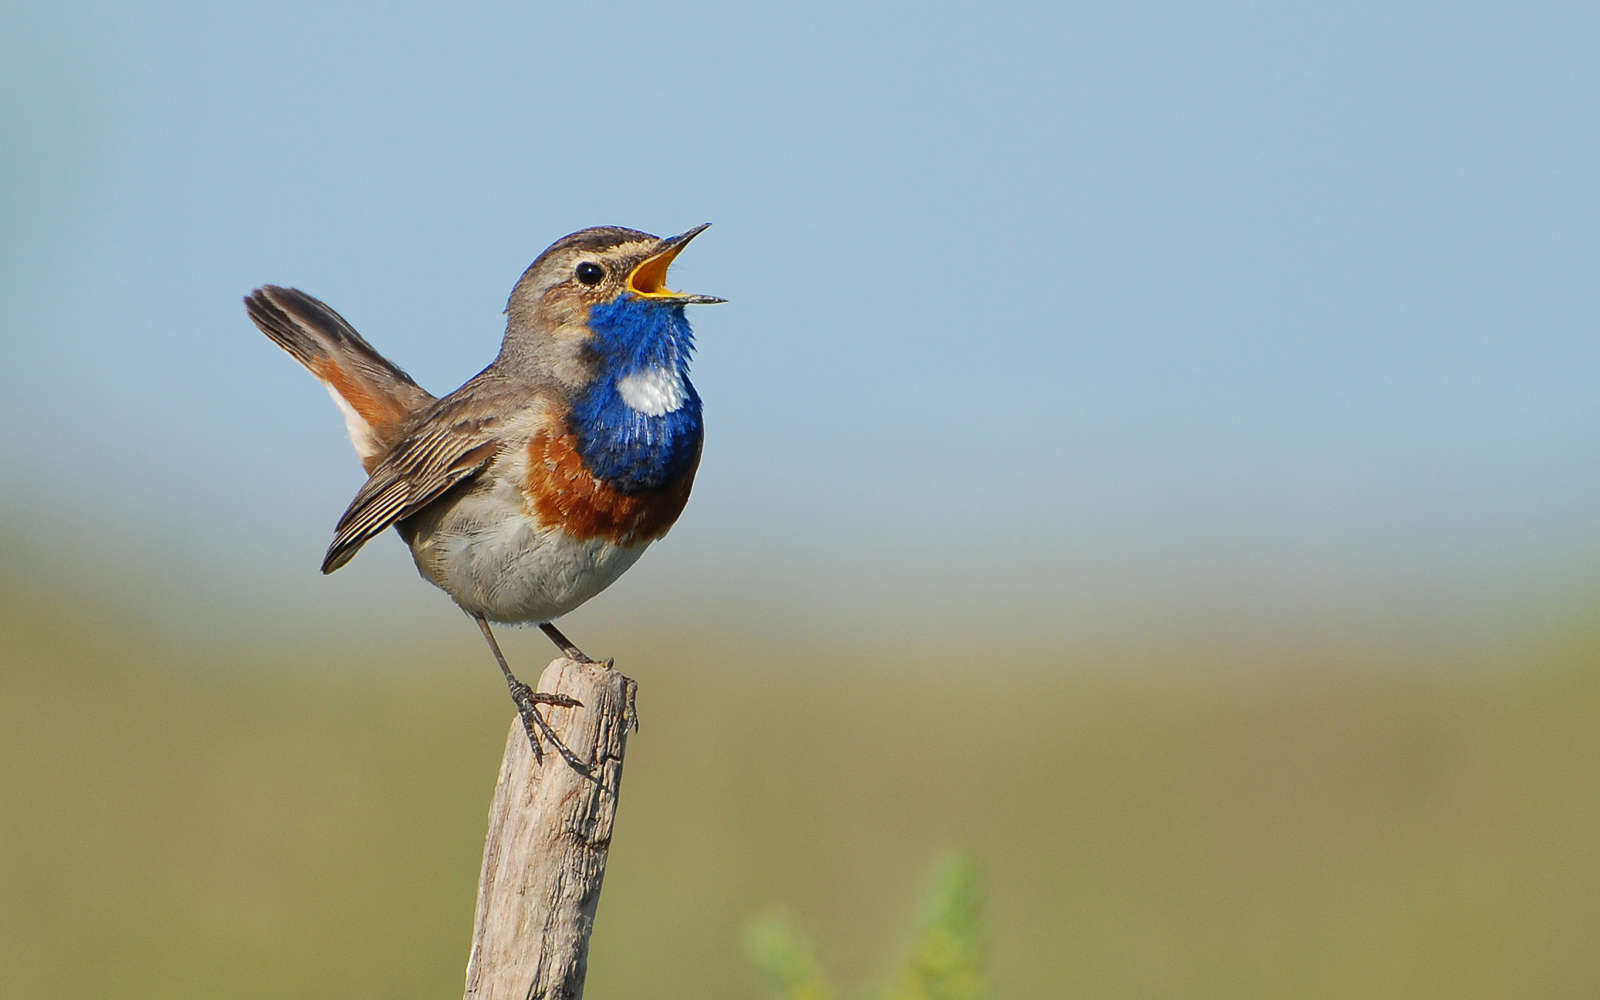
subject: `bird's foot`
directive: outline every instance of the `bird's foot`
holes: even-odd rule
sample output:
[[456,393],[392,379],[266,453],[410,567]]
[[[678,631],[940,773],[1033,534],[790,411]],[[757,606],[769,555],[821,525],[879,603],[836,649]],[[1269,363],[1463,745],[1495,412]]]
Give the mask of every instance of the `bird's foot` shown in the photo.
[[[625,715],[626,723],[634,734],[640,731],[640,724],[636,701],[638,684],[630,678],[625,678]],[[607,660],[607,668],[612,669],[613,661]]]
[[582,702],[568,695],[534,691],[529,685],[515,678],[509,678],[508,685],[511,697],[516,706],[536,762],[542,764],[543,758],[542,735],[570,765],[583,769],[584,765],[571,750],[555,733],[537,707],[541,704],[558,707],[575,708],[582,707]]

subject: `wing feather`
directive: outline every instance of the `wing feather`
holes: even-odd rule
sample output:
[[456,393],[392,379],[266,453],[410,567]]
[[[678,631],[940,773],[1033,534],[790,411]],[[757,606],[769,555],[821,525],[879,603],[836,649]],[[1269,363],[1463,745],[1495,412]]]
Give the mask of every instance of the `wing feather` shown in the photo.
[[397,522],[411,516],[455,486],[477,475],[489,464],[501,446],[493,435],[495,420],[489,417],[463,415],[452,421],[448,412],[437,412],[422,423],[423,431],[399,443],[374,469],[337,524],[334,537],[322,565],[322,572],[331,573],[349,561],[363,544]]

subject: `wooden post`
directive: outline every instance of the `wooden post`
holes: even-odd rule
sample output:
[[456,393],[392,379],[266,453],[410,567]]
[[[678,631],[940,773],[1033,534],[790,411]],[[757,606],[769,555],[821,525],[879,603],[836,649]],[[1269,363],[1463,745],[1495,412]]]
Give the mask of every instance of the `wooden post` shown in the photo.
[[544,708],[551,726],[569,752],[545,744],[544,762],[536,765],[521,720],[513,716],[490,810],[466,980],[465,1000],[579,1000],[583,992],[588,948],[615,819],[626,740],[634,723],[635,682],[606,665],[559,658],[547,666],[536,689],[578,698],[583,708]]

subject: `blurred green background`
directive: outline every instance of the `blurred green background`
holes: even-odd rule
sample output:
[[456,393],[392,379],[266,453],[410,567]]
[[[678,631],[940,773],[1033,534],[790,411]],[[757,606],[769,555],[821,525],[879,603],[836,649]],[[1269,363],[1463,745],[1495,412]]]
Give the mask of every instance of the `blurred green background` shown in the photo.
[[[641,679],[642,730],[630,745],[619,824],[592,948],[589,990],[593,996],[761,996],[740,944],[750,922],[776,906],[808,931],[837,979],[868,983],[900,946],[925,869],[950,845],[967,845],[983,867],[988,970],[994,996],[1586,996],[1600,986],[1594,930],[1600,920],[1599,633],[1574,627],[1544,631],[1496,647],[1305,636],[1256,641],[1200,634],[927,643],[912,635],[793,634],[776,643],[746,616],[710,617],[691,626],[627,627],[607,643]],[[82,586],[38,576],[6,579],[0,693],[5,710],[1,959],[11,996],[442,996],[460,989],[485,815],[509,713],[468,622],[407,636],[324,629],[276,642],[251,642],[128,595],[89,630],[70,610]],[[518,632],[509,643],[519,662],[543,662],[543,637]]]
[[[731,300],[693,315],[709,438],[693,501],[671,535],[563,628],[639,680],[643,731],[633,740],[591,961],[590,996],[758,997],[743,945],[752,922],[775,910],[812,936],[835,982],[868,984],[897,954],[930,864],[965,847],[982,870],[988,974],[994,996],[1600,996],[1600,629],[1600,394],[1597,10],[1577,3],[734,4],[615,5],[282,3],[266,8],[172,2],[11,5],[0,38],[4,339],[0,407],[0,995],[22,997],[453,996],[461,987],[486,812],[510,708],[476,631],[384,537],[331,578],[315,572],[332,525],[362,480],[325,393],[249,325],[238,300],[258,283],[296,284],[332,304],[427,388],[447,392],[495,354],[510,283],[563,232],[610,222],[666,233],[715,222],[673,269],[678,286]],[[530,677],[553,653],[539,634],[506,629],[507,654]]]

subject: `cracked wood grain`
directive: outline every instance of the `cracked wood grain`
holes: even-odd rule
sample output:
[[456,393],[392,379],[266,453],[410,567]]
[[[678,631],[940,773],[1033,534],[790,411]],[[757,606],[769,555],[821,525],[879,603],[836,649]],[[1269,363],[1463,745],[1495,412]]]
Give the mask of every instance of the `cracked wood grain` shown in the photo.
[[633,719],[634,682],[606,665],[559,658],[547,666],[536,689],[576,697],[583,708],[550,708],[546,717],[565,748],[546,747],[542,763],[536,763],[520,719],[513,718],[491,805],[466,977],[465,1000],[577,1000],[582,997],[589,944],[615,820],[624,753]]

